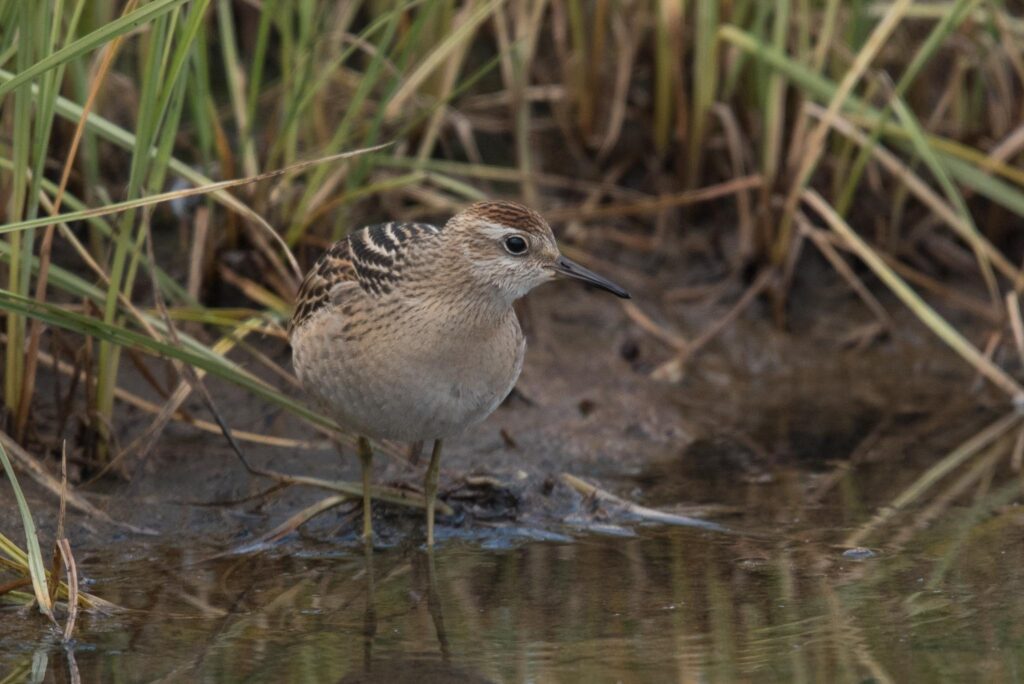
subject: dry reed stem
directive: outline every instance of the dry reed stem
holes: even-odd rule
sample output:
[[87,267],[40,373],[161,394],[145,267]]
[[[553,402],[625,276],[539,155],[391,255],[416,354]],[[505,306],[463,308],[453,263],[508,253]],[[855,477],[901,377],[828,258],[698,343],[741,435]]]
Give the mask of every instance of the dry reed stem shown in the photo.
[[[926,184],[905,164],[895,155],[880,145],[872,146],[872,154],[878,162],[910,190],[913,194],[945,223],[951,227],[967,244],[972,244],[976,239],[982,252],[1002,274],[1014,282],[1024,283],[1024,274],[983,236],[973,235],[971,229],[948,203]],[[861,145],[868,145],[869,139],[850,122],[842,117],[836,117],[829,122],[832,128]],[[808,102],[805,106],[812,116],[821,117],[824,111],[819,106]]]
[[[232,429],[238,439],[266,446],[290,449],[312,449],[319,448],[323,445],[317,442],[265,435],[241,430]],[[118,386],[115,390],[115,398],[125,403],[148,413],[159,414],[164,408]],[[53,356],[45,352],[39,352],[40,362],[70,377],[77,377],[81,382],[86,379],[86,371],[76,368],[66,361],[55,360]],[[171,415],[174,420],[190,425],[205,432],[220,434],[221,430],[215,423],[190,416],[180,411],[176,411]]]
[[340,505],[355,500],[350,495],[334,495],[325,498],[299,511],[280,524],[251,542],[247,543],[241,547],[228,552],[223,555],[252,552],[278,541],[296,530],[311,519]]
[[[362,485],[351,482],[338,480],[328,480],[309,476],[295,475],[269,469],[254,467],[250,465],[246,468],[254,474],[268,478],[280,483],[299,486],[305,486],[343,493],[350,498],[362,498]],[[375,485],[370,488],[371,498],[399,505],[425,509],[425,501],[423,495],[414,493],[410,491],[393,487]],[[436,510],[445,515],[453,515],[453,510],[441,500],[436,500]]]
[[550,220],[606,218],[657,213],[669,208],[685,206],[706,202],[759,187],[762,182],[760,174],[754,174],[697,189],[632,202],[628,202],[584,209],[577,207],[569,207],[554,209],[545,212],[545,216]]
[[1013,448],[1010,462],[1012,471],[1018,473],[1022,472],[1022,465],[1024,465],[1024,425],[1018,431],[1016,439]]
[[[617,56],[615,74],[610,99],[611,103],[607,119],[606,129],[597,152],[597,160],[603,161],[609,158],[621,137],[622,132],[627,120],[629,92],[639,41],[631,40],[633,36],[627,28],[623,19],[617,14],[613,17],[612,24]],[[661,3],[662,8],[677,7],[676,3]]]
[[[712,111],[718,118],[727,142],[732,176],[739,178],[746,174],[748,160],[744,151],[750,148],[743,138],[740,126],[734,111],[722,103],[715,103],[712,107]],[[742,264],[753,258],[757,246],[756,225],[750,191],[737,191],[736,195],[738,222],[738,256],[735,261]]]
[[742,312],[763,292],[772,280],[774,272],[770,269],[764,269],[747,289],[737,302],[727,313],[713,323],[684,349],[680,350],[675,357],[661,364],[651,372],[650,377],[656,380],[670,382],[678,382],[682,380],[686,364],[696,353],[710,342],[739,317]]
[[[989,324],[999,326],[1003,320],[984,302],[958,291],[952,287],[944,285],[939,281],[899,261],[894,257],[884,252],[878,251],[878,255],[899,275],[910,282],[934,293],[945,300],[946,304],[963,311],[984,321]],[[831,232],[827,233],[822,232],[818,234],[835,247],[848,252],[855,252],[854,248],[840,236]]]
[[950,347],[994,384],[1009,395],[1014,404],[1024,405],[1024,388],[1011,376],[984,356],[981,352],[922,299],[880,258],[876,252],[863,241],[819,194],[812,190],[805,190],[802,196],[805,202],[818,213],[833,230],[847,241],[858,255],[893,292],[914,312],[917,317]]
[[797,217],[797,223],[802,233],[809,238],[851,288],[872,312],[886,331],[893,331],[894,323],[886,310],[849,265],[838,253],[826,236],[825,232],[812,226],[805,216],[798,212]]
[[994,172],[1001,165],[1005,163],[1010,159],[1020,153],[1024,146],[1024,123],[1022,123],[994,147],[980,164],[980,168],[985,171]]
[[204,272],[204,259],[209,232],[209,217],[210,213],[207,207],[200,206],[196,209],[192,223],[194,227],[189,262],[189,268],[186,280],[186,291],[192,299],[198,301],[200,294]]
[[[52,566],[50,576],[53,580],[50,587],[50,599],[52,603],[56,600],[59,587],[59,577],[61,572],[62,554],[59,543],[65,536],[66,503],[68,482],[67,475],[67,464],[66,441],[62,444],[61,471],[61,490],[57,523],[56,540],[53,551]],[[77,592],[77,576],[76,579],[76,594]]]
[[1024,364],[1024,324],[1022,322],[1019,297],[1016,291],[1006,293],[1005,300],[1011,328],[1019,360]]
[[653,320],[633,302],[628,300],[622,300],[620,303],[624,311],[631,320],[648,333],[665,344],[681,353],[686,353],[690,347],[690,343],[684,336],[669,329]]
[[[56,544],[66,569],[68,599],[67,597],[68,613],[62,634],[65,642],[71,641],[74,631],[78,614],[79,589],[77,565],[68,538],[59,538]],[[57,576],[53,576],[53,582],[58,585]]]
[[783,254],[788,248],[792,222],[799,203],[809,180],[821,157],[827,135],[857,83],[900,22],[908,9],[913,4],[913,0],[895,0],[856,54],[852,63],[836,88],[828,107],[821,116],[817,125],[810,133],[804,146],[800,164],[786,198],[782,218],[782,224],[774,255],[777,263],[781,263]]
[[249,299],[261,306],[274,312],[285,313],[290,310],[290,306],[280,297],[276,295],[262,285],[251,279],[237,273],[222,262],[218,267],[217,271],[223,281],[237,288]]
[[668,513],[642,506],[614,495],[569,473],[561,473],[560,480],[571,488],[585,497],[600,502],[622,508],[627,514],[643,521],[671,525],[703,528],[723,532],[729,529],[716,523],[696,518]]

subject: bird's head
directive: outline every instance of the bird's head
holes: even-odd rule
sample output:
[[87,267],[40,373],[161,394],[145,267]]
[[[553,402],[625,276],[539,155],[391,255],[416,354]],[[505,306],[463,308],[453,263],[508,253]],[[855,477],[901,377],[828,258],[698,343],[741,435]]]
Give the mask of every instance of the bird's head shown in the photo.
[[495,295],[509,303],[523,296],[535,287],[556,277],[570,277],[608,291],[622,298],[628,298],[629,294],[619,286],[562,255],[550,227],[540,214],[523,205],[507,201],[485,201],[473,204],[451,218],[444,230],[462,247],[461,254],[475,284],[493,291]]

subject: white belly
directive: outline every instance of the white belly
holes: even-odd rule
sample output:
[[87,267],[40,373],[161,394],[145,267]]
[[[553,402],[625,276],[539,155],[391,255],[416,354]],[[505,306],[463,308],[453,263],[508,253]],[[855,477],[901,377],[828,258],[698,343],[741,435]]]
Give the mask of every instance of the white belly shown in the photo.
[[296,373],[308,393],[343,429],[371,438],[407,441],[429,440],[451,436],[487,417],[511,391],[521,371],[525,345],[515,314],[510,311],[507,320],[486,336],[455,330],[428,331],[389,345],[382,340],[392,336],[379,336],[356,341],[346,339],[342,331],[344,318],[324,314],[293,338],[293,354]]

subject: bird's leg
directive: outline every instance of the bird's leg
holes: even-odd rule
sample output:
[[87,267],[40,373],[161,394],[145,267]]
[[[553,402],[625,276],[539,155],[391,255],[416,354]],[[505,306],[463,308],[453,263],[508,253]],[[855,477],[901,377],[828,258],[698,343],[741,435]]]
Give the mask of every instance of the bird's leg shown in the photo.
[[439,464],[442,446],[442,439],[436,439],[432,451],[431,458],[425,478],[424,491],[426,503],[427,543],[428,548],[433,546],[434,538],[434,516],[436,493],[438,481],[439,469]]
[[371,544],[373,535],[370,487],[372,472],[372,448],[368,439],[362,436],[358,438],[358,451],[361,462],[363,491],[363,539],[365,543]]

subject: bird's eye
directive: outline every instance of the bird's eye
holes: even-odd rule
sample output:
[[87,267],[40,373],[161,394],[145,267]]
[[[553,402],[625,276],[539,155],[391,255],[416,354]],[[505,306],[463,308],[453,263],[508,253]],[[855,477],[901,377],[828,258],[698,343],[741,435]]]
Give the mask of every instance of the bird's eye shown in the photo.
[[527,240],[517,235],[507,237],[504,241],[505,248],[511,255],[520,255],[525,254],[528,248]]

